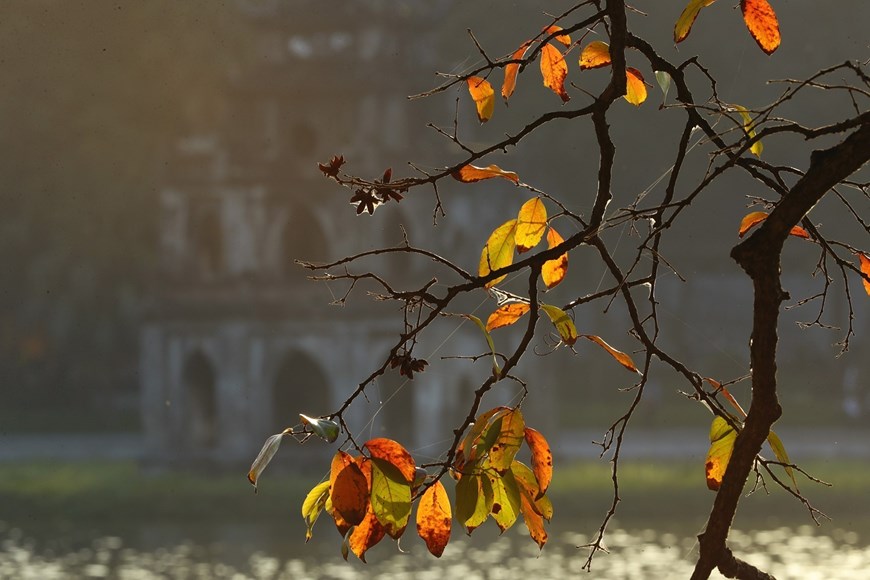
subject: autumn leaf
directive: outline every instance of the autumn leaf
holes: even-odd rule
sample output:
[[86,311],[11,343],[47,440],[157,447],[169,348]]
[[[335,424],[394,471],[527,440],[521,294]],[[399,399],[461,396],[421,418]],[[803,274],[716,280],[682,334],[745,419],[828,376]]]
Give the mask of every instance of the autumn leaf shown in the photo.
[[716,0],[691,0],[684,9],[677,21],[674,30],[674,39],[675,43],[679,43],[687,37],[696,18],[702,8],[710,5]]
[[[504,79],[501,90],[502,96],[506,103],[515,90],[520,63],[512,63],[505,66],[504,73]],[[511,56],[511,60],[520,60],[524,58],[527,51],[531,44],[531,41],[525,41]]]
[[573,345],[576,341],[578,337],[577,331],[573,321],[565,312],[558,307],[542,303],[541,307],[548,316],[555,327],[561,338],[564,343],[569,346]]
[[506,326],[512,325],[530,310],[530,304],[522,302],[512,302],[504,305],[496,309],[489,317],[486,324],[486,330],[489,331]]
[[[513,219],[504,223],[493,231],[482,251],[479,266],[479,276],[484,277],[494,271],[512,264],[514,255],[517,220]],[[502,276],[488,282],[484,287],[488,288],[494,286],[503,280],[506,276]]]
[[525,422],[521,411],[517,408],[508,411],[500,418],[501,424],[494,442],[489,450],[489,458],[490,464],[497,472],[502,473],[509,469],[524,439]]
[[411,510],[411,480],[407,479],[397,466],[390,462],[379,458],[372,458],[371,503],[371,508],[387,535],[397,540],[403,533],[409,521]]
[[466,165],[458,170],[451,173],[452,178],[464,183],[470,183],[492,178],[498,177],[506,179],[516,184],[519,184],[519,176],[515,173],[510,171],[506,171],[493,164],[486,167],[479,167],[472,165]]
[[465,526],[468,534],[469,534],[486,520],[491,512],[494,498],[492,486],[489,478],[479,473],[464,475],[456,485],[456,519]]
[[476,316],[468,314],[464,314],[460,316],[473,322],[480,328],[484,335],[492,355],[492,365],[493,375],[496,376],[500,375],[501,370],[499,366],[494,343],[490,334],[483,322]]
[[[548,535],[545,529],[545,520],[549,520],[552,516],[552,505],[546,496],[541,496],[535,477],[530,469],[520,462],[514,461],[511,467],[511,471],[520,490],[521,500],[521,510],[524,522],[532,538],[542,550],[548,539]],[[540,495],[539,501],[534,499]]]
[[[484,434],[490,432],[494,426],[493,419],[496,415],[503,416],[506,412],[510,410],[508,407],[500,406],[480,414],[469,428],[468,432],[461,442],[457,450],[457,455],[456,466],[461,472],[467,463],[472,463],[483,450],[482,446]],[[485,450],[487,452],[496,439],[492,438]],[[500,422],[498,429],[500,431]]]
[[784,468],[787,474],[790,478],[794,486],[794,491],[799,491],[796,478],[792,467],[790,467],[791,461],[780,438],[772,429],[767,438],[768,442],[778,461],[784,464]]
[[567,65],[561,53],[556,47],[549,43],[543,46],[541,51],[540,68],[543,79],[543,84],[559,95],[563,102],[567,102],[571,98],[565,91],[564,84],[568,71]]
[[[329,485],[331,491],[334,486],[338,474],[348,465],[354,463],[354,458],[344,451],[338,450],[331,461]],[[352,524],[346,521],[338,511],[334,509],[331,496],[327,502],[326,509],[333,517],[337,529],[342,536],[346,535]]]
[[256,493],[257,487],[257,483],[262,472],[271,461],[278,449],[280,445],[283,435],[279,433],[271,436],[267,439],[251,466],[247,475],[248,480],[254,487]]
[[773,9],[767,0],[741,0],[740,5],[747,28],[759,46],[766,54],[770,55],[779,47],[781,40],[778,21]]
[[392,464],[401,472],[403,476],[409,483],[413,482],[416,472],[416,465],[410,453],[400,444],[393,440],[385,438],[376,438],[368,441],[362,446],[370,452],[372,458],[377,458],[388,462]]
[[479,122],[484,123],[490,119],[494,111],[494,106],[495,100],[494,91],[490,83],[486,80],[480,77],[473,76],[467,79],[468,90],[475,103]]
[[[568,267],[568,253],[566,252],[555,259],[544,262],[541,272],[542,278],[547,288],[552,288],[561,283],[566,275]],[[563,239],[559,233],[554,229],[550,227],[547,234],[548,249],[551,249],[563,243]]]
[[449,541],[451,532],[452,516],[451,508],[448,496],[441,481],[437,481],[424,492],[418,503],[416,521],[418,534],[425,542],[430,553],[436,557],[440,557]]
[[[738,236],[742,238],[749,230],[763,221],[770,215],[765,212],[753,212],[744,216],[741,222],[738,234]],[[794,226],[790,231],[790,235],[805,239],[810,239],[810,234],[803,228],[799,226]]]
[[526,427],[524,431],[524,437],[527,444],[531,451],[531,462],[534,475],[538,483],[539,489],[538,494],[532,499],[536,499],[546,493],[552,479],[553,469],[552,453],[549,444],[542,434],[533,428]]
[[707,485],[710,490],[717,491],[721,485],[723,477],[732,453],[737,433],[722,417],[716,416],[712,423],[710,433],[711,445],[706,458],[705,468]]
[[647,88],[642,74],[636,69],[632,67],[626,67],[626,93],[624,97],[628,102],[636,106],[640,105],[647,99]]
[[330,495],[330,485],[328,480],[322,482],[317,485],[307,494],[302,506],[302,516],[306,524],[306,543],[310,540],[313,534],[313,527],[320,514],[324,508]]
[[539,243],[543,236],[547,226],[547,212],[542,200],[539,196],[526,202],[522,205],[518,215],[515,236],[516,249],[518,253],[523,253],[533,248]]
[[719,381],[708,377],[704,377],[703,380],[707,382],[714,387],[716,393],[722,392],[721,393],[738,412],[744,419],[748,415],[739,403],[728,390],[727,388],[722,385]]
[[510,528],[515,522],[521,511],[521,502],[520,491],[516,481],[509,469],[502,474],[489,470],[486,474],[490,481],[493,491],[493,504],[491,513],[499,529],[503,532]]
[[369,501],[369,490],[367,480],[359,466],[355,463],[351,463],[343,468],[337,475],[330,488],[330,496],[334,510],[338,512],[347,523],[354,525],[361,523],[365,515]]
[[385,531],[370,507],[364,519],[359,525],[355,526],[348,539],[348,544],[350,549],[361,561],[366,562],[365,557],[365,553],[372,547],[381,541],[385,535]]
[[579,60],[581,70],[593,69],[607,66],[611,64],[611,58],[609,52],[609,46],[606,42],[600,41],[591,41],[582,51]]
[[630,356],[612,347],[600,337],[595,335],[583,335],[583,337],[599,345],[623,366],[633,372],[640,373]]
[[[862,273],[866,276],[870,277],[870,257],[863,253],[857,253],[860,264],[860,269]],[[868,295],[870,295],[870,282],[866,279],[862,279],[865,290]]]
[[[744,129],[750,138],[754,138],[756,134],[752,118],[747,109],[737,104],[734,108],[738,111],[742,118],[744,123]],[[760,158],[763,148],[763,143],[759,140],[752,144],[750,151],[758,157]]]
[[[567,48],[571,46],[571,40],[570,35],[566,34],[562,34],[554,37],[555,40],[563,45]],[[549,35],[563,30],[562,28],[556,25],[552,25],[543,30],[544,34]]]

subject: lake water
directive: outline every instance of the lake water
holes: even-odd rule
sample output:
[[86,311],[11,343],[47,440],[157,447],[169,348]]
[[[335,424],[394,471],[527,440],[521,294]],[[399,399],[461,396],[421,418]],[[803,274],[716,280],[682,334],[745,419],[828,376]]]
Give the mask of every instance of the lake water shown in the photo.
[[[417,580],[547,578],[563,578],[567,575],[609,579],[643,579],[688,578],[698,552],[694,534],[684,529],[649,529],[613,526],[606,535],[609,554],[597,554],[588,576],[582,569],[587,552],[576,547],[589,542],[589,537],[563,529],[552,530],[549,544],[540,553],[520,522],[500,539],[493,530],[480,529],[472,540],[456,532],[441,559],[432,558],[410,528],[400,550],[387,539],[370,551],[367,565],[353,559],[345,563],[339,554],[340,537],[325,526],[318,528],[315,540],[306,546],[299,537],[288,537],[286,526],[238,525],[195,525],[173,522],[114,528],[109,532],[69,525],[24,529],[0,523],[0,578],[41,580],[87,578],[116,578],[125,580],[222,578],[235,579],[404,579],[412,577]],[[867,536],[829,526],[798,525],[732,532],[729,543],[738,555],[783,579],[824,580],[870,578],[870,548]]]

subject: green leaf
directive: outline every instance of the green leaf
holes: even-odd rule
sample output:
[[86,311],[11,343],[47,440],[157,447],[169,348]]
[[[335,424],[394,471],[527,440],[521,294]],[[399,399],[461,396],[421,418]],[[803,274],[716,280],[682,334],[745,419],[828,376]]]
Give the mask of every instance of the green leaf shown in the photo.
[[543,309],[550,319],[560,336],[562,341],[569,346],[573,345],[576,341],[578,337],[577,331],[573,321],[566,312],[556,306],[545,304],[541,304],[541,309]]
[[310,426],[316,435],[328,443],[332,443],[337,440],[340,433],[340,428],[338,424],[331,420],[320,418],[313,418],[303,414],[299,414],[303,423]]
[[258,480],[263,471],[270,462],[279,448],[283,435],[279,433],[271,436],[267,439],[251,466],[247,475],[248,480],[254,486],[256,494]]
[[491,335],[480,318],[470,314],[462,314],[461,316],[475,323],[481,330],[484,334],[486,340],[492,354],[492,365],[493,375],[497,377],[500,375],[501,371],[497,358],[495,347]]
[[711,445],[706,458],[705,469],[707,485],[710,490],[717,491],[721,485],[722,480],[732,453],[737,433],[722,417],[716,416],[711,424],[710,435]]
[[655,76],[658,83],[663,93],[663,101],[667,99],[668,92],[671,85],[672,79],[668,72],[662,71],[655,71]]
[[523,416],[519,409],[511,409],[501,419],[501,425],[496,439],[489,452],[491,467],[502,474],[510,469],[512,462],[524,440],[525,424]]
[[[785,464],[791,464],[791,461],[781,440],[775,432],[771,430],[767,438],[768,441],[778,461]],[[793,483],[795,492],[799,491],[793,468],[787,465],[783,467]]]
[[411,488],[410,484],[398,467],[385,460],[377,458],[372,458],[372,479],[371,502],[372,509],[378,521],[390,537],[397,539],[401,536],[407,526],[411,511]]
[[506,471],[503,475],[489,469],[486,474],[492,486],[493,492],[493,504],[491,513],[502,533],[513,525],[521,511],[521,499],[518,484],[510,470]]
[[486,520],[491,512],[494,499],[493,488],[487,476],[478,473],[463,475],[456,487],[456,516],[458,521],[465,526],[469,534]]
[[317,519],[324,508],[329,497],[329,486],[330,482],[326,480],[313,488],[304,499],[301,512],[307,528],[306,533],[306,542],[311,539],[313,532],[313,527]]

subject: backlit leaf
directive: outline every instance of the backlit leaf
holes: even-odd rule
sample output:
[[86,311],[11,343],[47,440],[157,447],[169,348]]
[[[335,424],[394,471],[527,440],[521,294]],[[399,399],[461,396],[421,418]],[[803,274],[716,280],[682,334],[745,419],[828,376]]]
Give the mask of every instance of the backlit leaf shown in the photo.
[[[562,34],[554,37],[556,41],[562,44],[566,47],[570,47],[571,43],[570,35],[566,34]],[[544,30],[544,34],[548,34],[547,35],[558,32],[562,30],[562,28],[556,25],[552,25]]]
[[497,177],[506,179],[516,184],[519,184],[519,176],[514,172],[506,171],[493,164],[486,167],[478,167],[470,164],[464,166],[451,174],[454,179],[465,183],[469,183]]
[[530,304],[522,302],[512,302],[504,305],[496,309],[489,317],[486,324],[486,330],[490,331],[494,329],[514,324],[521,317],[530,311]]
[[[860,269],[863,274],[870,277],[870,257],[863,253],[858,253],[858,256],[860,264]],[[862,279],[865,290],[868,295],[870,295],[870,282],[866,279]]]
[[502,532],[511,527],[515,522],[521,511],[521,501],[520,492],[516,481],[511,471],[507,470],[502,474],[492,471],[486,471],[493,490],[493,504],[491,512],[496,523]]
[[707,485],[709,489],[715,491],[719,489],[726,469],[732,453],[737,433],[722,417],[716,416],[711,424],[710,437],[711,445],[706,458],[705,469]]
[[527,496],[529,503],[529,507],[537,514],[541,516],[548,521],[553,517],[553,506],[548,496],[541,494],[538,482],[534,474],[530,468],[521,462],[515,460],[512,464],[511,470],[518,484],[522,495]]
[[632,67],[626,67],[626,93],[623,97],[630,103],[637,106],[642,104],[647,99],[647,89],[642,74],[636,69]]
[[313,527],[322,510],[323,510],[329,497],[330,484],[328,480],[320,483],[313,488],[307,495],[303,502],[302,509],[302,516],[306,524],[306,542],[311,539],[313,532]]
[[[329,484],[331,490],[339,473],[348,465],[354,463],[354,458],[344,451],[338,450],[334,456],[331,463]],[[326,511],[332,515],[339,533],[344,537],[353,525],[344,519],[338,511],[334,509],[332,499],[330,496],[325,507]]]
[[334,421],[320,417],[316,418],[310,417],[300,413],[300,418],[304,424],[309,425],[314,433],[319,437],[328,443],[332,443],[337,440],[340,433],[340,426]]
[[767,0],[741,0],[740,4],[746,26],[749,31],[761,49],[768,55],[772,54],[780,44],[781,40],[778,21],[773,9]]
[[251,466],[247,475],[248,480],[254,487],[256,492],[258,480],[263,471],[270,462],[279,448],[283,435],[279,433],[271,436],[267,439]]
[[[513,262],[515,246],[515,237],[517,225],[517,219],[511,219],[494,230],[487,241],[482,251],[479,266],[479,276],[483,277],[498,269],[508,266]],[[487,288],[494,286],[503,280],[506,276],[502,276],[486,283]]]
[[609,46],[606,42],[600,41],[591,41],[582,51],[579,60],[581,70],[591,69],[609,66],[611,62],[609,51]]
[[684,9],[677,21],[674,30],[674,39],[675,43],[679,43],[687,37],[696,18],[701,9],[711,4],[716,0],[691,0]]
[[[504,73],[504,79],[501,92],[503,98],[506,103],[514,91],[520,66],[519,63],[512,63],[505,66]],[[532,41],[525,41],[511,56],[511,60],[520,60],[524,57]]]
[[542,47],[540,59],[540,68],[544,85],[554,91],[561,98],[563,102],[567,102],[570,98],[565,89],[564,84],[568,71],[567,65],[562,54],[556,47],[549,43]]
[[799,491],[793,468],[790,467],[791,461],[781,440],[775,432],[771,430],[768,435],[767,439],[778,461],[785,464],[784,468],[787,474],[790,478],[794,486],[794,491]]
[[655,71],[656,80],[660,87],[662,91],[663,95],[663,100],[666,100],[669,90],[671,84],[672,78],[668,72],[662,71]]
[[582,335],[586,338],[602,347],[605,350],[624,367],[632,372],[639,373],[639,371],[630,356],[612,347],[600,337],[595,335]]
[[543,237],[547,227],[547,212],[542,200],[539,196],[526,202],[522,205],[518,215],[515,236],[516,248],[518,253],[523,253],[535,247]]
[[727,388],[722,385],[719,381],[708,377],[704,377],[703,380],[707,382],[715,388],[715,392],[721,392],[729,402],[738,412],[744,419],[748,415],[739,403],[728,390]]
[[490,119],[494,111],[495,96],[494,91],[490,83],[483,78],[474,76],[467,79],[468,90],[475,103],[478,118],[481,123],[484,123]]
[[330,496],[332,501],[333,509],[339,513],[345,521],[352,525],[361,523],[365,515],[369,501],[369,489],[367,480],[357,463],[351,463],[338,473],[330,489]]
[[[741,222],[738,234],[741,238],[752,228],[766,219],[770,215],[765,212],[752,212],[744,217]],[[803,228],[799,226],[794,226],[790,231],[790,235],[805,239],[810,239],[810,234]]]
[[[553,288],[563,280],[566,275],[568,267],[568,253],[566,252],[555,259],[544,262],[541,272],[542,278],[547,288]],[[564,241],[560,234],[554,229],[551,226],[547,232],[548,250],[560,245]]]
[[501,418],[501,426],[496,439],[489,452],[489,458],[492,468],[501,473],[509,469],[524,439],[525,422],[521,411],[517,408],[507,411]]
[[368,449],[372,457],[384,460],[394,465],[402,474],[409,483],[413,482],[416,474],[416,465],[410,453],[400,444],[393,440],[385,438],[377,438],[367,441],[363,446]]
[[546,493],[552,479],[553,469],[552,453],[549,444],[544,436],[536,430],[527,426],[524,431],[525,440],[531,451],[531,460],[533,472],[539,488],[538,494],[532,499],[536,499],[540,496]]
[[560,336],[562,341],[569,346],[573,345],[576,341],[578,337],[577,331],[573,321],[566,312],[555,306],[542,303],[541,307],[548,316],[555,327]]
[[492,367],[493,373],[496,377],[500,374],[501,370],[499,366],[495,348],[491,335],[482,321],[476,316],[468,314],[463,314],[461,316],[475,323],[480,328],[484,335],[492,355]]
[[[743,119],[744,129],[750,138],[754,138],[756,134],[752,118],[748,110],[741,106],[737,105],[735,107]],[[763,148],[763,143],[759,140],[754,143],[750,148],[751,152],[760,158]]]
[[372,458],[371,508],[386,533],[392,538],[397,539],[402,535],[409,521],[411,510],[411,491],[410,484],[413,478],[409,481],[396,465],[383,459]]
[[452,522],[452,513],[449,498],[441,481],[437,481],[424,492],[418,503],[416,521],[418,534],[424,540],[430,553],[437,557],[441,556],[450,538]]
[[385,535],[385,531],[372,510],[370,506],[362,522],[353,528],[348,539],[348,544],[351,550],[361,561],[366,562],[365,557],[365,553],[372,547],[381,541]]
[[456,516],[459,522],[463,524],[469,534],[486,520],[491,512],[493,504],[493,491],[489,478],[479,473],[464,475],[456,486]]
[[[492,418],[497,414],[503,415],[510,408],[501,406],[489,410],[479,415],[471,426],[457,449],[457,457],[456,468],[462,471],[466,463],[473,461],[480,453],[480,449],[482,441],[482,437],[491,430],[492,424]],[[493,438],[486,447],[486,451],[488,451],[495,439]]]

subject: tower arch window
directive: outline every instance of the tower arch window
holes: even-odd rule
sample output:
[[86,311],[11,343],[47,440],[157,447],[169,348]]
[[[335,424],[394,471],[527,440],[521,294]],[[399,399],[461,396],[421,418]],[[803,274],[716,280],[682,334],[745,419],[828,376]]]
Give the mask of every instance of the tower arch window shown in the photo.
[[197,350],[188,356],[184,364],[182,378],[185,391],[185,420],[186,438],[190,447],[202,449],[214,448],[218,441],[218,407],[216,387],[216,375],[213,364],[201,351]]
[[332,411],[332,400],[328,378],[320,365],[307,354],[298,350],[291,350],[286,353],[279,364],[272,387],[271,408],[273,433],[279,432],[299,422],[299,414],[303,413],[310,416],[318,416]]
[[299,203],[290,207],[288,218],[285,224],[284,228],[279,256],[282,266],[281,270],[289,276],[305,278],[300,268],[294,261],[295,259],[320,260],[328,258],[330,254],[329,242],[317,216],[306,205]]

